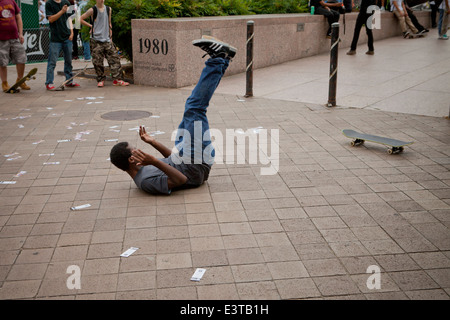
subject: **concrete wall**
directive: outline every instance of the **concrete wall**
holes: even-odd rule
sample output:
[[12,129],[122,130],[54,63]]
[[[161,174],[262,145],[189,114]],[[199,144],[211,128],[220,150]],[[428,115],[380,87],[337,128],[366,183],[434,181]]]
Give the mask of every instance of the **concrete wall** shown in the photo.
[[[238,53],[227,71],[227,75],[245,72],[246,66],[246,37],[247,21],[254,20],[254,69],[261,68],[330,51],[330,40],[325,37],[328,26],[326,19],[321,15],[299,14],[284,14],[282,15],[264,15],[188,18],[132,20],[133,63],[134,67],[134,84],[178,88],[196,83],[206,58],[202,58],[203,51],[196,47],[192,46],[191,42],[205,34],[216,37],[238,48]],[[380,22],[382,28],[373,30],[375,40],[398,36],[400,41],[409,41],[401,38],[401,33],[397,19],[391,12],[382,12]],[[349,47],[352,39],[357,13],[353,12],[345,14],[345,25],[342,14],[340,21],[340,36],[342,40],[340,48]],[[414,12],[423,26],[430,27],[430,13],[425,12]],[[367,37],[363,27],[358,44],[361,50],[366,50]]]

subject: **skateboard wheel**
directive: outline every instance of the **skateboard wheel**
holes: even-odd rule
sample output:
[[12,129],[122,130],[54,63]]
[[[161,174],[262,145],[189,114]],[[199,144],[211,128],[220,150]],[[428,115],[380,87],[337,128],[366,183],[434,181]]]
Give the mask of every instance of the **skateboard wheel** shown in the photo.
[[351,144],[351,146],[355,146],[355,141],[352,141]]
[[388,149],[387,153],[388,151],[388,154],[393,154],[393,150],[392,149]]

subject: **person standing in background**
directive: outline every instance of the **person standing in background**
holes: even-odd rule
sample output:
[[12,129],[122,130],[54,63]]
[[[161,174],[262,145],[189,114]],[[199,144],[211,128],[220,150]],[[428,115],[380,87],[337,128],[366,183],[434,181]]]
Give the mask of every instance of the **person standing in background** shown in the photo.
[[[0,76],[2,83],[2,90],[6,91],[10,88],[7,81],[7,67],[10,61],[14,64],[16,64],[17,76],[17,80],[23,79],[24,75],[25,65],[27,58],[25,50],[23,46],[24,41],[23,30],[23,25],[20,8],[17,5],[14,0],[0,0]],[[24,83],[20,86],[23,90],[30,90],[29,86]]]
[[[80,36],[83,46],[83,51],[84,61],[88,62],[92,60],[91,56],[89,38],[89,32],[86,36],[83,32],[79,32]],[[78,4],[78,8],[80,15],[81,15],[86,11],[85,8],[86,4],[87,6],[87,1],[85,0],[81,0]],[[80,21],[81,19],[81,17],[80,16]]]

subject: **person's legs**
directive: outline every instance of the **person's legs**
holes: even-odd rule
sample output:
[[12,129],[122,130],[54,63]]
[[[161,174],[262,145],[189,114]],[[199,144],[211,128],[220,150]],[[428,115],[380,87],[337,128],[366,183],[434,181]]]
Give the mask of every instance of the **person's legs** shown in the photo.
[[9,89],[9,85],[7,82],[7,67],[9,63],[10,59],[10,43],[9,39],[4,41],[0,40],[0,78],[2,82],[2,90],[4,91],[8,89]]
[[62,44],[57,42],[50,42],[49,49],[47,68],[45,85],[53,84],[54,80],[54,71],[59,54],[61,50]]
[[364,21],[365,15],[365,14],[360,12],[357,17],[355,25],[354,33],[353,38],[351,45],[351,51],[355,51],[357,46],[357,43],[359,39],[360,32],[362,25],[366,23],[365,19]]
[[72,49],[72,59],[78,59],[78,39],[79,29],[73,28],[73,32]]
[[425,30],[425,29],[419,22],[417,18],[411,11],[407,11],[409,19],[410,19],[413,24],[419,32]]
[[[67,40],[62,43],[62,47],[64,59],[64,72],[66,80],[72,77],[73,76],[72,69],[72,55],[73,45],[72,41],[68,40]],[[72,81],[68,84],[72,83]]]
[[83,52],[84,60],[87,61],[91,60],[91,58],[90,45],[88,41],[83,41]]
[[315,14],[320,15],[322,15],[326,17],[329,25],[327,32],[327,36],[331,34],[331,24],[335,22],[334,19],[335,19],[333,13],[332,14],[331,10],[328,10],[322,7],[320,7],[315,9]]
[[370,28],[366,25],[365,28],[366,28],[366,32],[368,39],[367,43],[368,45],[368,49],[370,53],[371,51],[373,55],[374,49],[374,41],[372,29]]
[[445,36],[447,34],[448,26],[449,14],[445,12],[444,11],[443,21],[441,27],[441,32],[442,36]]
[[439,9],[439,16],[438,29],[439,37],[445,36],[443,35],[446,34],[447,34],[447,27],[448,15],[446,14],[444,9]]
[[92,61],[97,77],[97,82],[105,81],[106,77],[104,75],[104,68],[103,64],[104,60],[104,56],[102,43],[96,41],[92,39],[91,40],[91,49]]
[[[183,156],[183,152],[190,152],[191,156],[185,155],[186,158],[193,159],[195,164],[204,162],[203,155],[204,149],[212,142],[209,133],[209,124],[206,114],[209,103],[229,64],[229,59],[220,58],[210,58],[205,62],[205,66],[201,74],[199,81],[186,102],[183,118],[178,128],[177,137],[175,144],[180,152],[180,155]],[[191,137],[185,137],[188,133]]]
[[410,16],[405,16],[407,17],[404,17],[405,22],[413,33],[415,34],[419,32],[419,31],[414,25],[409,17]]
[[111,75],[114,81],[113,80],[113,85],[120,86],[127,86],[130,84],[128,83],[123,81],[122,70],[120,59],[120,58],[116,50],[116,49],[112,43],[108,43],[106,47],[105,48],[105,57],[110,67],[111,73]]
[[394,13],[398,20],[400,25],[400,28],[403,34],[404,33],[407,31],[405,19],[401,14],[401,13],[396,10],[395,9]]
[[431,22],[432,28],[436,28],[437,27],[436,20],[436,16],[438,11],[438,7],[435,3],[431,4],[430,2],[431,12],[430,14],[431,18]]

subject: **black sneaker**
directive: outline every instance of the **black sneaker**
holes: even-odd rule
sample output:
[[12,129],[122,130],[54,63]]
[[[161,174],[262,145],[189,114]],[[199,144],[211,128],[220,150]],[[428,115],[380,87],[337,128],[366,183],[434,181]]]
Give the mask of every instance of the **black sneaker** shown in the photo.
[[403,32],[403,37],[405,38],[409,37],[410,33],[407,31],[405,32]]
[[220,57],[226,59],[231,59],[236,55],[237,49],[213,37],[209,36],[202,36],[202,39],[194,40],[192,43],[193,45],[198,47],[205,51],[211,58],[215,58]]

